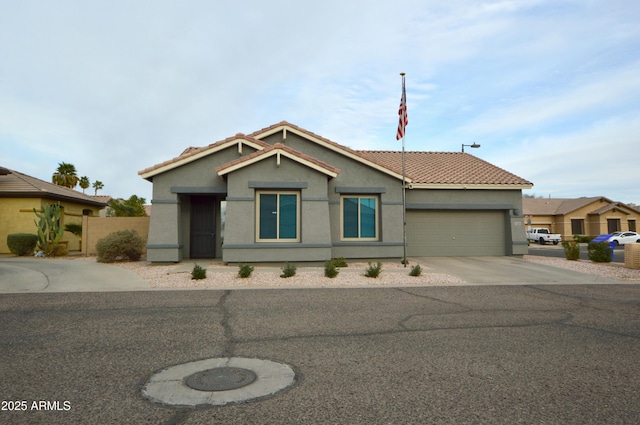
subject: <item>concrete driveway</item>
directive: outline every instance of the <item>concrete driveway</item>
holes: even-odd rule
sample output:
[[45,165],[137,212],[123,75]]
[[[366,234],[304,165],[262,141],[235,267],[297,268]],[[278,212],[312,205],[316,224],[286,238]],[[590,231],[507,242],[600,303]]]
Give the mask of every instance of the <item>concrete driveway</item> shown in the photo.
[[411,259],[416,262],[430,266],[440,272],[450,274],[461,278],[468,284],[515,285],[538,284],[592,284],[621,283],[622,281],[541,264],[531,262],[515,257],[426,257]]
[[150,289],[149,285],[136,274],[116,266],[80,260],[35,258],[31,257],[8,257],[0,259],[0,293],[35,292],[81,292],[104,291],[123,291],[146,290]]

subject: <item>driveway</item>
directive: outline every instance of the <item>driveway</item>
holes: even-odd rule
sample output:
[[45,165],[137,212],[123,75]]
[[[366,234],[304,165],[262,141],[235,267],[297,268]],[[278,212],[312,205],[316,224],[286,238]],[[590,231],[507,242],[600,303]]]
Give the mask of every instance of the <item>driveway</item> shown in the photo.
[[538,284],[603,284],[622,283],[622,281],[541,264],[531,262],[515,257],[425,257],[412,259],[419,263],[428,265],[440,272],[450,274],[461,278],[468,284],[515,285]]
[[0,259],[0,293],[33,292],[66,292],[123,291],[146,290],[150,289],[149,285],[136,274],[116,266],[80,260],[35,258],[31,257],[9,257]]

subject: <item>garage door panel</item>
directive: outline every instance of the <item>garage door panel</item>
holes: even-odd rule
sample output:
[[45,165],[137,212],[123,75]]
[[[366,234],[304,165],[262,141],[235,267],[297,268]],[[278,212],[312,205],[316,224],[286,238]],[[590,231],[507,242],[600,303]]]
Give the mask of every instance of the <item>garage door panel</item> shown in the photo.
[[411,256],[463,256],[506,255],[505,240],[505,219],[503,211],[489,211],[483,210],[461,211],[457,210],[427,211],[407,211],[407,253]]

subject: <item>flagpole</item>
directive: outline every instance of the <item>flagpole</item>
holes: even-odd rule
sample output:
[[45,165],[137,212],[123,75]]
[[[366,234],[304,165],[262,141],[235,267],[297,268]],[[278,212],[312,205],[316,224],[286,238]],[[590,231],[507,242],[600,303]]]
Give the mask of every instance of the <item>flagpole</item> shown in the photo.
[[[405,140],[406,128],[404,128],[404,123],[403,121],[402,144],[402,198],[403,210],[402,214],[403,222],[403,264],[406,269],[407,265],[407,258],[406,227],[406,196],[405,189],[406,191],[405,162]],[[400,118],[404,121],[406,114],[406,102],[405,79],[405,73],[401,71],[400,75],[402,79],[402,94],[404,101],[405,114]]]

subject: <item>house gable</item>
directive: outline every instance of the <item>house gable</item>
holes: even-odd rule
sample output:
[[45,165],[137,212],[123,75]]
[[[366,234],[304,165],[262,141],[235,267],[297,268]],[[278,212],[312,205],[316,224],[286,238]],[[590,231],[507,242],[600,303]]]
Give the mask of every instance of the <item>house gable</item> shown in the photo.
[[[250,136],[268,143],[280,143],[288,145],[287,141],[290,140],[290,135],[295,135],[304,140],[357,162],[375,170],[391,176],[396,179],[402,180],[402,170],[389,167],[373,159],[365,157],[357,151],[337,143],[294,125],[284,121],[253,133]],[[312,155],[316,157],[321,157],[321,151],[313,149]],[[408,184],[412,182],[410,177],[404,176]]]
[[261,150],[270,145],[258,140],[239,133],[237,135],[201,148],[188,148],[179,156],[164,162],[142,170],[138,174],[143,178],[152,181],[154,176],[161,174],[179,167],[183,166],[231,147],[236,147],[239,155],[247,154],[243,147],[247,146],[251,148],[251,151],[256,150]]
[[275,156],[278,165],[280,165],[281,157],[286,157],[305,166],[325,174],[333,179],[339,174],[340,170],[332,166],[303,153],[284,145],[281,142],[276,144],[253,153],[216,168],[218,175],[222,177],[229,173],[264,160],[271,157]]

